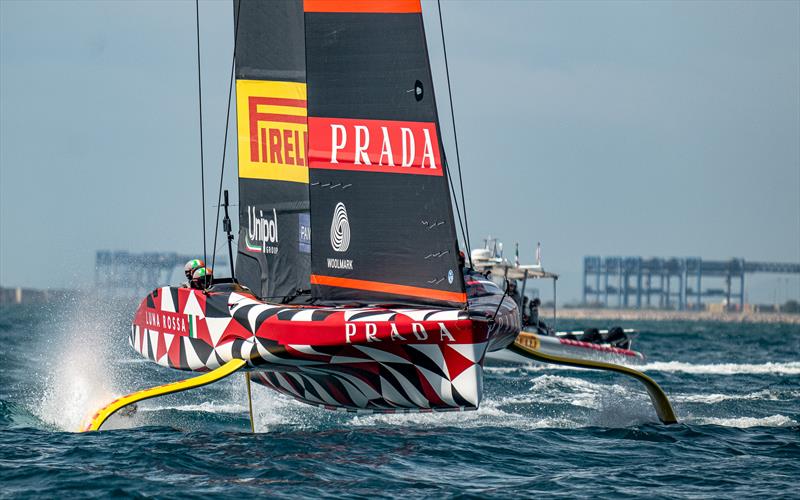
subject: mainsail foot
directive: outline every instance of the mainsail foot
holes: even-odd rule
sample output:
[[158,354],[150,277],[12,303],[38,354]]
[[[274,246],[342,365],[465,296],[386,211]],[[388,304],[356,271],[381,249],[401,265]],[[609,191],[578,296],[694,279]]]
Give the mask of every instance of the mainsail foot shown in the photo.
[[[184,380],[170,383],[152,388],[139,391],[119,398],[97,411],[93,416],[90,423],[80,432],[94,431],[99,430],[106,420],[119,410],[126,406],[143,400],[174,393],[180,392],[207,385],[220,380],[234,373],[246,365],[247,361],[242,359],[234,359],[215,369],[199,376]],[[251,412],[251,423],[252,421],[252,410]]]
[[513,344],[509,345],[508,349],[524,357],[540,362],[600,370],[613,371],[633,378],[644,384],[658,417],[663,424],[677,424],[677,419],[666,394],[655,381],[643,373],[628,367],[611,363],[575,358],[568,358],[544,353],[539,348],[539,341],[536,335],[522,332]]

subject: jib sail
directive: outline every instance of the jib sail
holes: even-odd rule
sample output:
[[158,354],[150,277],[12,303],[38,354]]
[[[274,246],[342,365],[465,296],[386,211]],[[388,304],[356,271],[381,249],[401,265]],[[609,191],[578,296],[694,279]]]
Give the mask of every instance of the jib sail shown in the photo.
[[237,17],[237,39],[235,59],[239,170],[239,237],[236,274],[239,280],[264,298],[279,299],[310,287],[309,280],[311,242],[308,188],[306,77],[302,1],[270,1],[242,0],[234,2],[234,12]]
[[420,4],[419,0],[330,1],[305,0],[305,39],[308,92],[309,187],[311,207],[311,224],[315,229],[310,278],[314,296],[327,302],[391,302],[459,306],[466,302],[463,280],[457,262],[457,243],[448,188]]

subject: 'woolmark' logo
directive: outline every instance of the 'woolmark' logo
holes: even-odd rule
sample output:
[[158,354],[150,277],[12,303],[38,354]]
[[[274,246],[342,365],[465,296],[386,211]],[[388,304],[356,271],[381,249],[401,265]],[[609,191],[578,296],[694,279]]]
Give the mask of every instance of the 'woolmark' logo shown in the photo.
[[330,232],[331,247],[338,252],[345,252],[348,250],[350,241],[350,227],[345,205],[341,201],[335,206]]

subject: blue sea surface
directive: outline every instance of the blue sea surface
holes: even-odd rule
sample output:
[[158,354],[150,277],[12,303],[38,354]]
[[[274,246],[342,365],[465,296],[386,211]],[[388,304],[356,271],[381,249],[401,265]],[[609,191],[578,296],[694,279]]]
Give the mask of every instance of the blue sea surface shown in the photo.
[[[672,322],[622,323],[642,331],[634,346],[649,356],[645,371],[667,390],[681,423],[669,427],[659,424],[645,392],[636,382],[614,374],[539,365],[486,364],[485,400],[475,412],[407,415],[355,415],[330,412],[297,403],[260,386],[253,386],[257,434],[250,434],[244,378],[238,375],[194,391],[141,402],[134,416],[114,415],[102,432],[83,434],[73,432],[100,406],[119,395],[187,377],[142,359],[126,344],[134,303],[74,299],[43,306],[6,306],[0,310],[0,497],[231,497],[488,497],[799,498],[800,464],[800,329],[797,325]],[[608,326],[597,322],[561,321],[562,327]]]

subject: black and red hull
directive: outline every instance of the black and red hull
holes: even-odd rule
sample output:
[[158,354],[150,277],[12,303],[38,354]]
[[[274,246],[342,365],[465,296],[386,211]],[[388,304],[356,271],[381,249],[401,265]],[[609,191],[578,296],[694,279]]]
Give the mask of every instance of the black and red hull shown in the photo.
[[233,359],[246,360],[256,382],[307,403],[331,409],[386,412],[461,410],[477,408],[482,397],[483,362],[487,351],[501,349],[514,340],[519,331],[519,318],[512,300],[496,296],[493,305],[485,299],[472,310],[392,307],[320,307],[273,304],[260,301],[245,291],[204,292],[187,288],[163,287],[155,290],[142,301],[133,322],[130,343],[137,352],[161,365],[181,370],[206,371],[214,369]]

